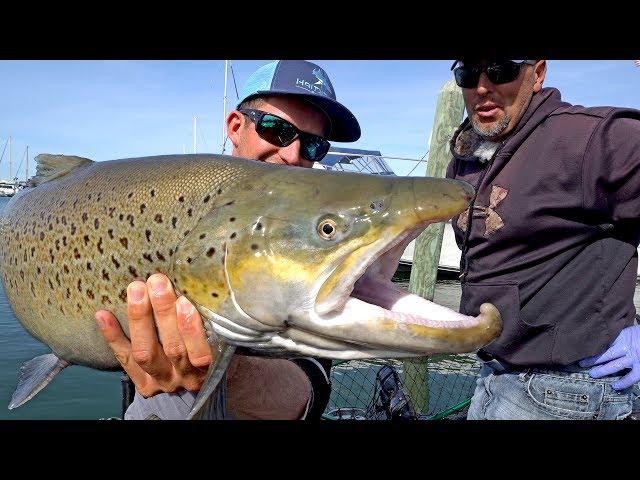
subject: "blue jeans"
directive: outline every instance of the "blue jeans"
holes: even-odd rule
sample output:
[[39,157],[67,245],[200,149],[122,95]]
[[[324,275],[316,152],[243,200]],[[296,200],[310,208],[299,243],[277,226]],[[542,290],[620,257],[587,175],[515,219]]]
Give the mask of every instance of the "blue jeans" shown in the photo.
[[529,369],[518,371],[506,371],[494,360],[483,364],[468,413],[467,419],[472,420],[575,420],[586,419],[619,420],[627,417],[633,412],[640,412],[640,390],[637,385],[618,392],[612,389],[611,384],[621,377],[613,376],[595,380],[589,376],[588,369],[575,365],[552,370]]

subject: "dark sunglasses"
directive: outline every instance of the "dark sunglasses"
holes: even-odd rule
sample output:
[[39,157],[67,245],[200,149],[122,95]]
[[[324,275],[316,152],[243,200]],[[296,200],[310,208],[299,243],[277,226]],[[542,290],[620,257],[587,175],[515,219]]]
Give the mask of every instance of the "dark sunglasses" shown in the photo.
[[274,145],[281,147],[285,147],[289,145],[299,138],[301,147],[300,152],[302,158],[311,161],[319,161],[326,155],[330,148],[330,144],[327,140],[320,136],[304,132],[300,130],[289,122],[273,114],[259,110],[251,109],[239,109],[239,111],[245,115],[256,124],[256,133],[263,139]]
[[524,60],[520,61],[507,60],[503,61],[496,61],[488,63],[483,66],[477,63],[471,63],[468,65],[463,64],[456,67],[457,61],[451,67],[454,73],[454,77],[457,85],[463,88],[475,88],[479,81],[480,75],[485,72],[489,80],[494,84],[504,84],[514,81],[518,76],[523,65],[527,64],[534,65],[537,60]]

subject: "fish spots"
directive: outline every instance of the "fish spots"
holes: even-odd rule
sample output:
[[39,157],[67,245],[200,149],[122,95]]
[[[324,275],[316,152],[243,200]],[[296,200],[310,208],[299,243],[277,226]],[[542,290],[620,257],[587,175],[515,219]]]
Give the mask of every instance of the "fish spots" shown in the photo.
[[85,212],[84,211],[81,217],[83,223],[87,223],[86,222],[88,219],[88,214]]
[[112,254],[111,259],[117,270],[118,269],[120,268],[120,264],[116,258],[115,258]]
[[187,263],[191,264],[192,262],[192,258],[190,257],[187,258]]
[[91,271],[92,270],[92,266],[91,262],[87,262],[87,267],[86,267],[88,271]]
[[145,209],[146,209],[146,204],[141,204],[140,207],[140,213],[143,214]]
[[90,240],[90,237],[88,235],[84,235],[83,238],[83,239],[85,246],[87,246]]
[[64,316],[65,312],[62,306],[59,307],[60,312],[61,312]]
[[113,233],[113,229],[108,229],[108,234],[110,239],[113,239],[114,237]]
[[121,300],[121,301],[126,303],[127,299],[127,293],[125,289],[122,289],[120,294],[119,297]]
[[208,257],[212,257],[215,253],[215,249],[216,248],[212,247],[206,252],[206,256]]
[[154,221],[157,223],[163,223],[162,215],[160,214],[156,214],[154,218]]
[[82,292],[82,290],[81,279],[78,279],[77,286],[78,291]]
[[170,249],[169,252],[169,256],[172,256],[174,253],[173,249]]
[[133,227],[135,226],[134,221],[134,216],[130,214],[127,215],[127,220],[128,220],[131,227]]
[[104,305],[109,304],[113,304],[107,295],[102,295],[101,302]]
[[155,191],[153,188],[150,192],[150,196],[153,197],[155,197]]
[[37,269],[37,273],[40,274],[41,274],[41,269],[38,265]]
[[128,269],[129,273],[135,278],[139,277],[137,270],[132,266],[129,266]]
[[175,229],[176,228],[177,218],[178,217],[173,217],[171,223],[172,223],[172,227]]
[[234,239],[236,236],[236,232],[234,232],[230,235],[230,239]]
[[187,215],[190,217],[192,217],[192,208],[189,208],[187,211]]
[[103,243],[102,237],[100,237],[98,242],[97,247],[98,251],[102,254],[104,253],[104,250],[102,246],[102,241]]
[[48,279],[48,283],[50,287],[51,290],[54,290],[54,286],[51,280],[52,279]]
[[212,292],[212,297],[217,298],[219,297],[219,294],[215,292]]
[[128,249],[128,238],[124,237],[123,237],[119,240],[121,244],[125,249]]
[[184,203],[185,199],[184,196],[180,196],[178,199],[178,200],[180,203]]
[[70,231],[73,236],[75,234],[77,229],[75,223],[72,222],[71,226],[71,230]]
[[80,259],[81,257],[81,256],[77,248],[74,248],[74,258],[76,259]]
[[151,232],[150,230],[146,230],[145,233],[146,239],[149,243],[150,241]]
[[111,280],[110,279],[108,272],[104,269],[102,269],[102,279],[107,281]]
[[50,222],[48,225],[48,229],[50,232],[53,228],[53,226]]
[[110,209],[109,207],[109,212],[108,214],[110,218],[113,218],[113,215],[116,209],[115,207],[111,207]]
[[161,261],[165,261],[165,258],[160,251],[156,251],[156,255],[159,260]]
[[23,281],[24,281],[24,271],[22,270],[20,270],[20,276]]
[[69,270],[70,271],[67,265],[65,263],[63,266],[63,270],[65,274],[69,274]]
[[87,289],[86,294],[88,298],[93,300],[95,297],[93,291],[91,289]]
[[230,222],[234,222],[236,219],[235,217],[230,217],[229,220]]
[[251,244],[251,249],[255,251],[255,250],[259,250],[257,249],[259,248],[257,244]]
[[122,221],[123,221],[124,217],[124,214],[119,214],[119,220]]
[[36,296],[35,292],[35,288],[33,282],[30,282],[30,288],[31,292],[34,297]]
[[70,288],[67,288],[66,291],[66,297],[68,300],[71,296],[71,293]]
[[66,216],[62,216],[61,221],[61,223],[65,226],[67,225],[67,221]]
[[133,192],[130,192],[127,196],[129,199],[132,198],[133,194]]
[[153,259],[151,255],[147,253],[144,253],[143,256],[144,260],[145,259],[151,263],[153,262]]
[[67,237],[65,236],[64,235],[62,239],[63,243],[63,247],[64,245],[66,248],[67,244]]
[[56,283],[59,285],[57,286],[61,286],[61,283],[59,273],[57,272],[55,277],[56,281]]
[[212,196],[208,195],[203,199],[203,203],[208,203],[211,197]]
[[205,232],[204,234],[203,232],[201,235],[200,233],[199,239],[204,239],[206,236]]
[[94,227],[97,231],[99,228],[99,219],[97,218],[95,218],[94,223]]
[[58,239],[56,239],[55,243],[55,247],[56,251],[59,251],[60,249],[60,240]]
[[41,241],[44,240],[45,236],[44,232],[40,232],[40,233],[39,237]]
[[217,193],[219,196],[222,192],[222,190],[220,187],[217,191]]

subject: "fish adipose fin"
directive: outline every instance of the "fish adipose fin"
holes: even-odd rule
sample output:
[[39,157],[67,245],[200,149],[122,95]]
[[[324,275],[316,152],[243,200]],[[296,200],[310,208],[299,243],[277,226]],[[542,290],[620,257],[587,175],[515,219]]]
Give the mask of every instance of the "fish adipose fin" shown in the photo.
[[[187,417],[188,420],[194,420],[203,419],[203,415],[210,410],[210,404],[215,396],[214,393],[224,376],[235,351],[236,347],[220,341],[218,345],[219,353],[215,361],[210,367],[208,371],[203,384],[195,400],[192,408]],[[223,414],[225,412],[217,412]]]
[[94,163],[92,160],[75,156],[45,154],[41,154],[35,157],[37,163],[36,174],[28,180],[28,185],[34,187],[41,184],[63,176],[76,169],[86,165]]
[[25,403],[32,398],[41,390],[50,383],[53,378],[70,363],[61,359],[52,353],[36,357],[26,362],[20,367],[18,384],[13,394],[8,408],[13,409]]

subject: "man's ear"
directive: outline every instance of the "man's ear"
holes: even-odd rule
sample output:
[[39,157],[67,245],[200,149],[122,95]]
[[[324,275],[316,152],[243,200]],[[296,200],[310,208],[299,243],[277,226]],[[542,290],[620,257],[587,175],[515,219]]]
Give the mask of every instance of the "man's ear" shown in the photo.
[[541,90],[545,77],[547,69],[546,66],[546,60],[539,60],[534,66],[534,75],[535,81],[533,90],[537,93]]
[[230,139],[234,147],[237,148],[239,144],[240,129],[242,128],[246,120],[242,114],[238,110],[234,110],[229,113],[226,120],[227,132],[228,139]]

